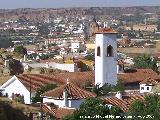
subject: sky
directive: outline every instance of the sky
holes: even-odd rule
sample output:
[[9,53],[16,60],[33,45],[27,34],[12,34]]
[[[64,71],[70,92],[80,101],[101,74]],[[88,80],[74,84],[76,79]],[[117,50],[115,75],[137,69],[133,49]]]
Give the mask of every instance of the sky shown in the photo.
[[0,0],[0,9],[7,9],[24,8],[57,8],[74,7],[122,7],[139,6],[160,6],[160,0]]

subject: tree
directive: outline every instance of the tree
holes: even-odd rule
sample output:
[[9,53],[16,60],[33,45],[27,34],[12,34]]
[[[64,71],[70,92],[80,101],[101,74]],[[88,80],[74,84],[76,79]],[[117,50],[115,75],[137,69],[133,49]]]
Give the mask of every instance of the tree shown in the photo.
[[25,47],[21,46],[16,46],[14,49],[14,53],[17,53],[19,55],[26,55],[27,53],[27,49]]
[[41,35],[47,35],[51,32],[50,31],[48,28],[49,24],[45,23],[44,24],[38,25],[39,33]]
[[44,60],[49,58],[49,55],[47,54],[42,54],[40,57],[40,59]]
[[51,90],[57,87],[56,84],[46,84],[45,86],[41,86],[41,87],[37,89],[35,96],[36,97],[32,97],[32,102],[34,103],[38,102],[42,102],[42,97],[41,99],[40,95],[47,91]]
[[11,75],[15,75],[22,74],[24,71],[24,69],[21,63],[20,62],[20,61],[14,59],[10,59],[9,62],[9,67],[10,73]]
[[[122,112],[123,114],[122,110],[118,109],[120,108],[114,107],[113,107],[109,109],[109,108],[102,99],[98,98],[89,98],[87,99],[81,104],[79,109],[74,112],[74,113],[70,115],[63,119],[66,120],[76,120],[85,119],[85,117],[91,117],[89,118],[91,119],[87,118],[89,120],[93,119],[91,120],[98,120],[96,119],[100,120],[103,119],[101,120],[106,120],[103,118],[101,118],[106,116],[108,115],[112,115],[114,116],[119,115],[119,117]],[[113,118],[112,120],[114,120]]]
[[156,73],[158,70],[158,68],[156,64],[156,60],[152,58],[148,55],[147,54],[144,54],[140,55],[136,57],[133,59],[135,69],[136,68],[151,69],[155,71]]
[[10,47],[12,43],[11,39],[3,37],[1,37],[0,40],[0,48],[6,48]]
[[146,95],[144,101],[135,101],[131,106],[129,109],[128,113],[126,114],[133,116],[134,116],[136,117],[131,120],[140,120],[143,118],[138,118],[138,116],[145,116],[150,115],[151,117],[155,117],[151,119],[158,120],[159,120],[160,116],[160,96],[158,95],[148,95],[147,97]]
[[93,92],[98,96],[102,96],[106,95],[110,92],[116,92],[121,91],[119,92],[124,92],[125,88],[124,84],[120,81],[122,80],[118,80],[116,85],[115,86],[113,85],[105,84],[101,87],[98,86],[100,85],[95,85],[93,88],[92,92]]
[[89,55],[85,56],[85,59],[93,61],[95,60],[95,58],[94,54],[87,54]]

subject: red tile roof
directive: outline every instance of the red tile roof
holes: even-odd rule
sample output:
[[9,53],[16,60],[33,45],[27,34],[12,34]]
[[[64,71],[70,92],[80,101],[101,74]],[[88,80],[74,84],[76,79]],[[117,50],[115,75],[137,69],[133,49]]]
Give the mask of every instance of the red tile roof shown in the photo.
[[91,72],[66,72],[60,73],[53,75],[55,74],[24,74],[18,75],[16,76],[29,91],[30,85],[30,79],[31,81],[31,89],[32,91],[36,91],[36,89],[43,85],[50,83],[54,84],[61,85],[65,84],[67,79],[70,79],[70,82],[74,83],[75,85],[79,86],[83,85],[86,81],[94,81],[94,73],[90,71]]
[[45,104],[42,104],[42,108],[43,112],[51,114],[57,119],[61,119],[68,115],[72,114],[76,109],[72,108],[54,108],[49,106]]
[[148,78],[139,83],[141,84],[145,84],[150,85],[150,84],[155,85],[159,83],[160,82],[160,78],[158,79]]
[[[38,88],[43,85],[50,83],[59,85],[63,85],[65,84],[67,79],[69,79],[71,83],[72,83],[80,87],[88,81],[90,81],[94,84],[95,79],[95,75],[93,71],[89,71],[85,72],[66,72],[54,74],[25,74],[17,75],[17,77],[29,90],[30,86],[30,79],[31,81],[31,85],[32,91],[36,90]],[[135,83],[135,82],[139,83],[149,78],[154,79],[160,79],[160,77],[157,73],[150,69],[136,69],[136,71],[124,73],[119,73],[118,75],[118,79],[123,80],[121,81],[125,84],[130,83]]]
[[106,104],[111,104],[111,105],[119,107],[122,111],[126,112],[130,109],[129,108],[134,101],[137,100],[144,100],[144,96],[140,95],[131,95],[127,96],[123,96],[122,99],[119,99],[115,97],[110,97],[105,99]]
[[76,109],[66,108],[60,108],[56,109],[55,113],[55,117],[58,119],[60,119],[64,118],[64,117],[69,115],[73,113]]
[[133,71],[126,73],[119,73],[118,76],[119,79],[126,84],[127,83],[131,83],[138,82],[138,83],[148,78],[157,79],[159,79],[160,78],[156,72],[155,72],[151,69],[136,69],[136,70],[132,72]]
[[74,72],[60,73],[55,75],[55,77],[59,80],[67,81],[65,80],[69,79],[71,83],[73,83],[78,86],[80,87],[82,85],[87,81],[92,81],[94,84],[95,75],[93,71],[88,71],[84,72]]
[[44,93],[43,95],[42,93],[42,96],[53,97],[51,98],[60,99],[64,99],[63,96],[63,92],[66,91],[67,91],[67,98],[72,99],[82,99],[90,97],[94,97],[97,95],[95,94],[80,88],[75,85],[71,83],[68,83],[59,87]]
[[60,85],[65,83],[64,81],[56,79],[54,76],[50,76],[43,74],[23,74],[15,76],[18,78],[27,89],[29,89],[31,85],[31,90],[34,91],[41,86],[49,83],[56,84]]
[[114,29],[110,28],[101,28],[96,31],[94,32],[97,34],[116,34],[117,33]]

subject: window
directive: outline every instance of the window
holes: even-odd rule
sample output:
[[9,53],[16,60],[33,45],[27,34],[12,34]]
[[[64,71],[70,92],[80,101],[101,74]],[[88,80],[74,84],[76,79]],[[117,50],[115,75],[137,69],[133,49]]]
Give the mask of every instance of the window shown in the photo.
[[97,49],[97,56],[100,56],[100,46],[98,46]]
[[144,87],[141,87],[141,90],[144,90]]
[[110,44],[107,48],[107,55],[108,57],[112,57],[113,55],[113,48]]
[[149,87],[147,87],[147,90],[149,90]]

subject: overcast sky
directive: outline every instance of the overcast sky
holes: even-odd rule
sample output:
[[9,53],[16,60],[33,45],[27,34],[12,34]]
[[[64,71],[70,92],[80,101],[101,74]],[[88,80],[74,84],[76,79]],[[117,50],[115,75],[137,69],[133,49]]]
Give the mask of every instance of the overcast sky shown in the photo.
[[160,6],[160,0],[0,0],[0,9],[7,8],[5,9],[22,8],[54,8],[71,7],[114,7],[121,6],[119,7],[126,6],[124,7],[129,6]]

